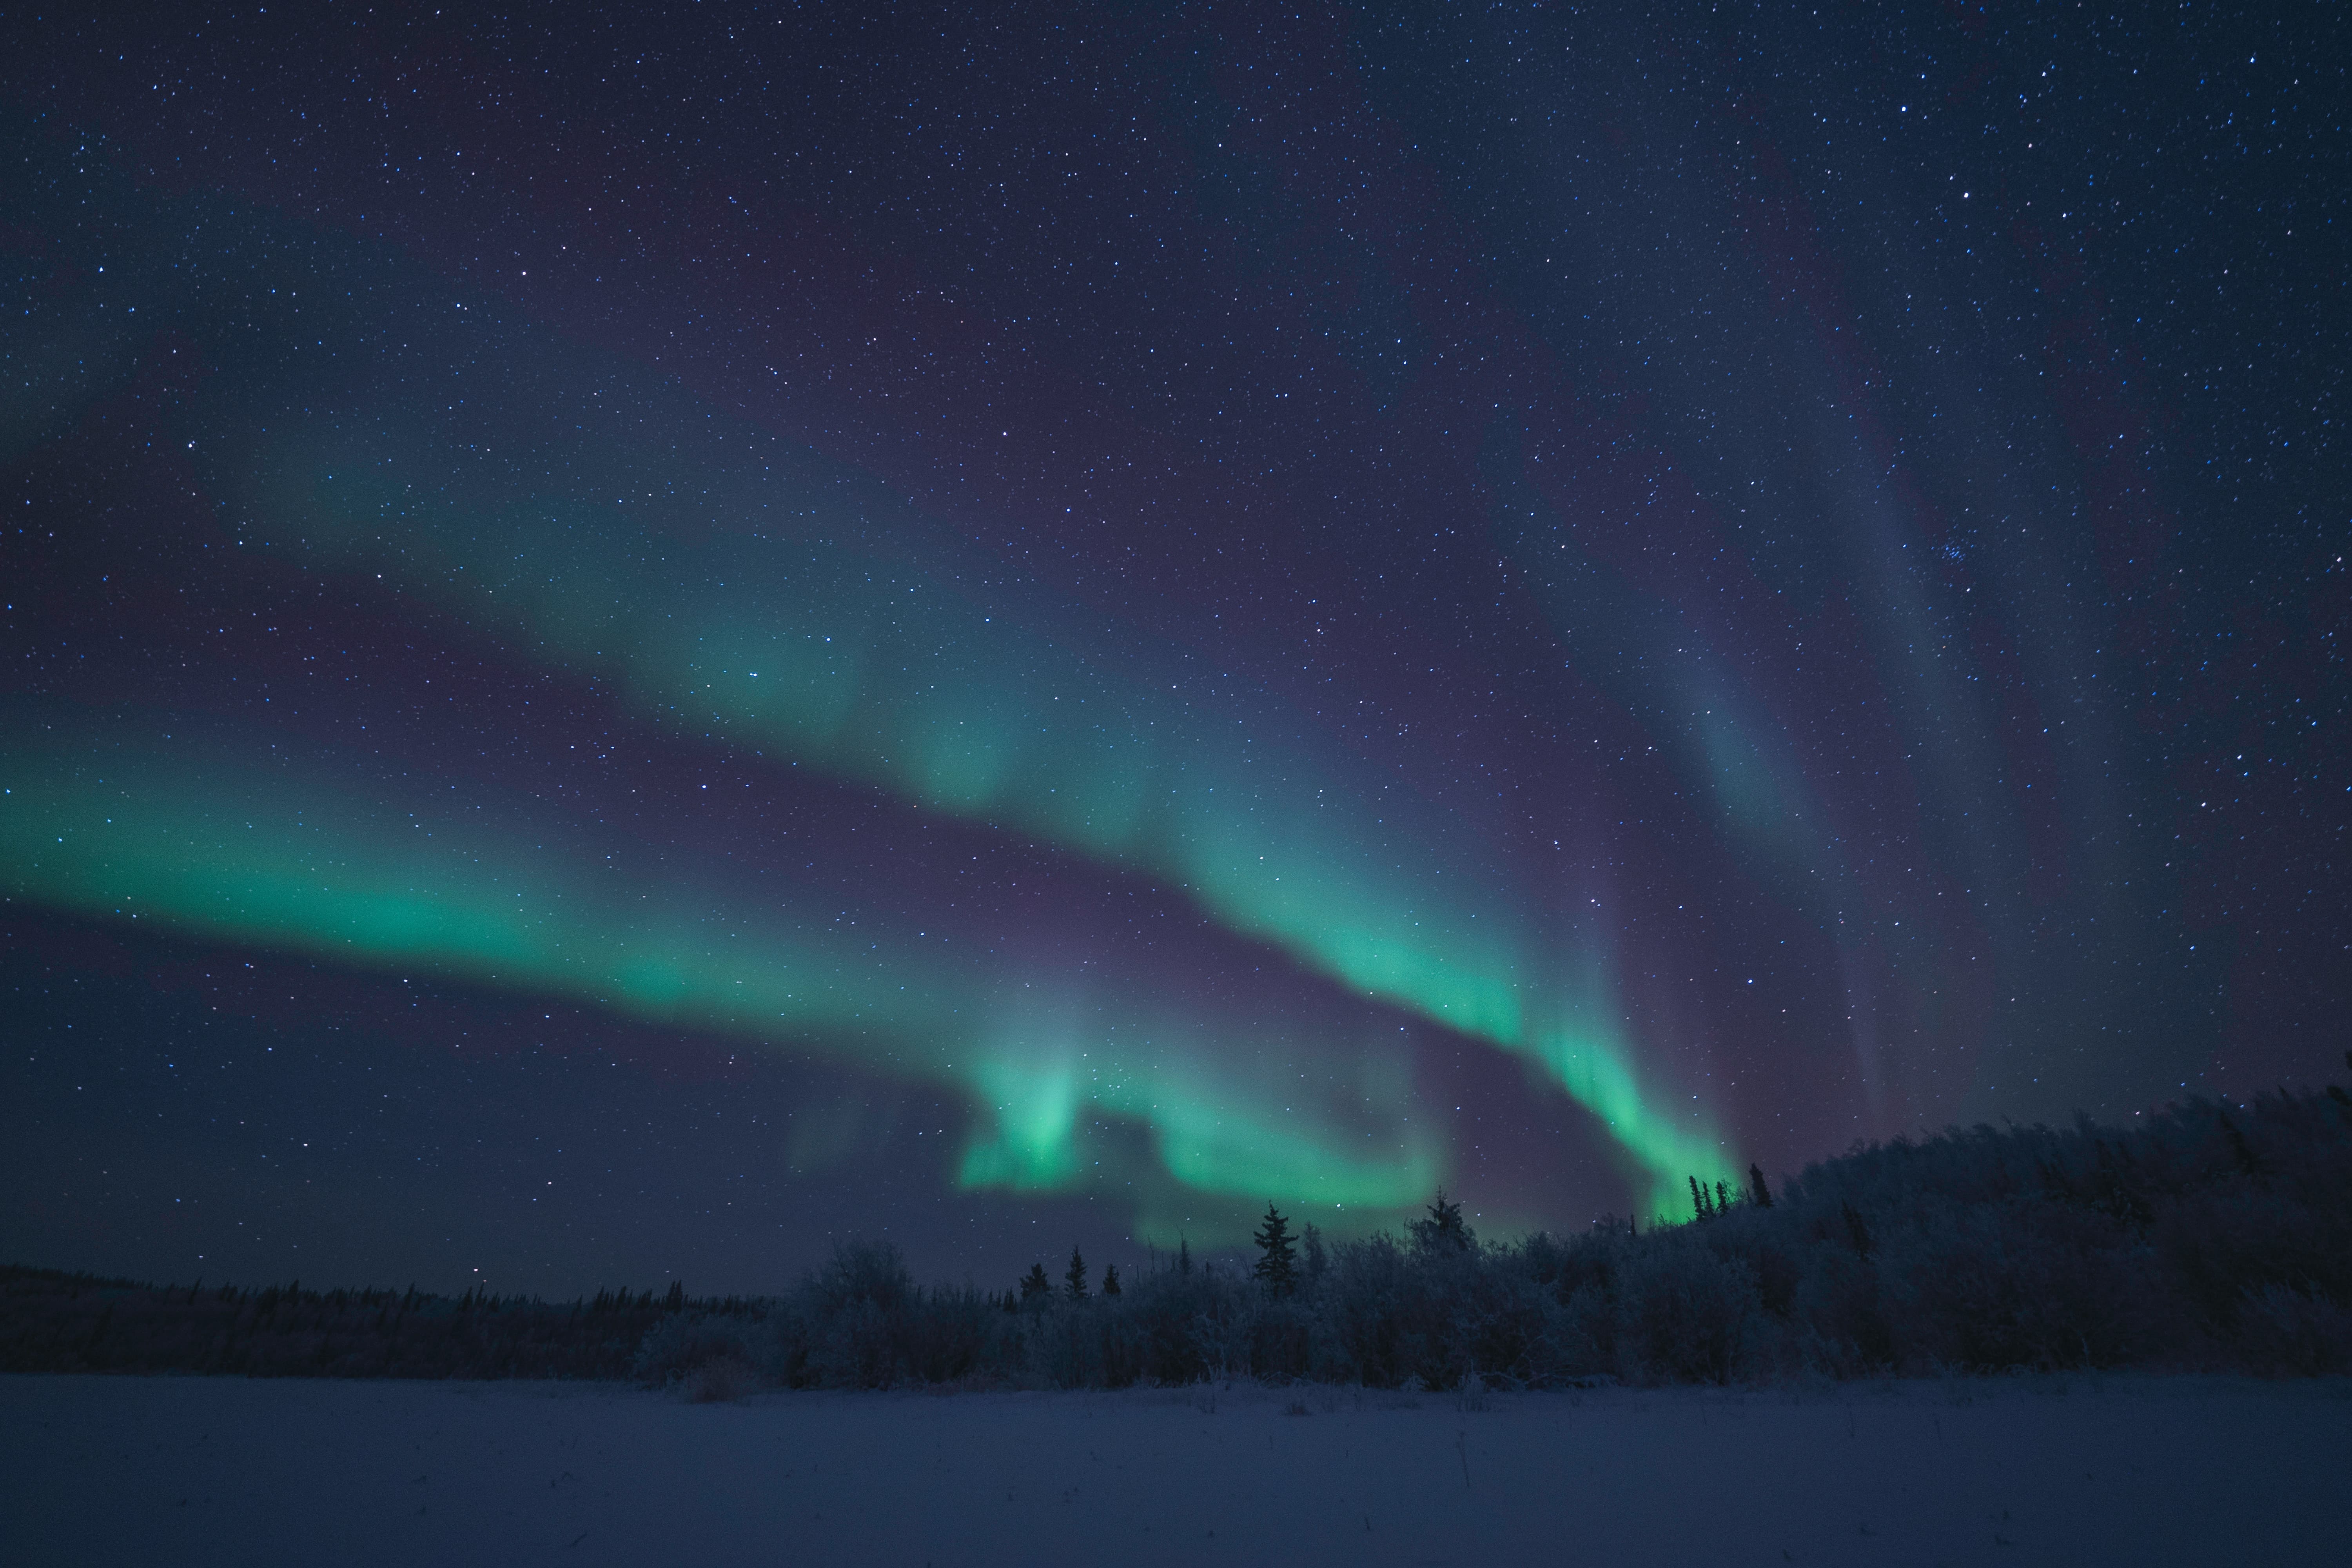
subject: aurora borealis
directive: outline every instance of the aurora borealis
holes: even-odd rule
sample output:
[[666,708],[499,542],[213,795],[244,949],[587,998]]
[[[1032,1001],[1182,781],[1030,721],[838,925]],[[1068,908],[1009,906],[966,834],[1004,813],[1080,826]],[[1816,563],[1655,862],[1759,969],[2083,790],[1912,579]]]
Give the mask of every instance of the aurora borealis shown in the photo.
[[264,1269],[546,1288],[684,1273],[708,1288],[760,1289],[845,1232],[887,1232],[926,1267],[1009,1277],[1037,1253],[1231,1241],[1269,1197],[1341,1232],[1395,1223],[1444,1184],[1498,1231],[1669,1210],[1686,1179],[1784,1168],[1906,1129],[2100,1113],[2324,1072],[2342,1047],[2346,473],[2339,448],[2344,247],[2315,138],[2342,135],[2343,71],[2268,21],[2100,22],[2033,11],[1712,21],[1695,34],[1528,7],[810,13],[703,5],[688,13],[50,20],[0,71],[10,268],[0,821],[12,1252],[161,1277]]

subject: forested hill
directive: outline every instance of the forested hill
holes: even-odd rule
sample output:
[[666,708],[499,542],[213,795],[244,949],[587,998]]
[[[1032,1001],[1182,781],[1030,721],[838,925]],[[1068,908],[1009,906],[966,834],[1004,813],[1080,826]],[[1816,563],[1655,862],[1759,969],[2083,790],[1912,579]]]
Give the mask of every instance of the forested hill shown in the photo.
[[1692,1184],[1693,1214],[1636,1222],[1605,1218],[1576,1234],[1482,1242],[1443,1195],[1407,1234],[1329,1241],[1269,1206],[1255,1257],[1213,1266],[1181,1255],[1125,1281],[1096,1278],[1079,1256],[1044,1260],[1011,1287],[919,1286],[891,1247],[851,1244],[781,1295],[743,1300],[609,1291],[570,1303],[374,1290],[151,1286],[20,1268],[0,1270],[0,1370],[231,1373],[273,1375],[683,1379],[715,1397],[754,1387],[1106,1386],[1237,1377],[1444,1388],[1543,1387],[1591,1380],[1735,1382],[2022,1368],[2209,1369],[2295,1374],[2352,1371],[2352,1097],[2333,1085],[2323,1093],[2276,1091],[2231,1107],[2191,1100],[2115,1127],[1970,1129],[1857,1148],[1774,1185],[1757,1171],[1745,1190]]

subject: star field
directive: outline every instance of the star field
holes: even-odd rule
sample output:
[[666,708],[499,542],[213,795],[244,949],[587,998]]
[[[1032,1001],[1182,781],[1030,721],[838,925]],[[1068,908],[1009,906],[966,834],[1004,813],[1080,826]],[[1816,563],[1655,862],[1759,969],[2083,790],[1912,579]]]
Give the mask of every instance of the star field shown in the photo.
[[11,1252],[153,1276],[274,1270],[559,1290],[624,1277],[758,1289],[844,1233],[887,1233],[926,1267],[1006,1275],[1076,1236],[1091,1256],[1237,1239],[1270,1197],[1341,1233],[1396,1223],[1444,1184],[1496,1232],[1666,1210],[1687,1181],[1781,1169],[1906,1130],[2136,1110],[2323,1075],[2344,1047],[2346,747],[2344,68],[2320,7],[2124,15],[1999,5],[1915,16],[1717,10],[1697,28],[1532,5],[864,11],[704,5],[665,14],[536,9],[41,18],[0,68],[8,169],[0,879]]

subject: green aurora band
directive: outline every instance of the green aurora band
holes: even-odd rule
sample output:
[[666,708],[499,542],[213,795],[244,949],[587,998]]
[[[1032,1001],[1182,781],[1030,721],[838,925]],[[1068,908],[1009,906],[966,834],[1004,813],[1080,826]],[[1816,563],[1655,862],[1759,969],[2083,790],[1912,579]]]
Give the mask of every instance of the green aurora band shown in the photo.
[[[1192,1189],[1245,1197],[1278,1191],[1320,1206],[1392,1212],[1412,1205],[1438,1179],[1442,1152],[1409,1115],[1410,1067],[1397,1047],[1338,1052],[1262,1027],[1254,1052],[1215,1050],[1193,1008],[1102,982],[1086,1000],[1000,973],[860,911],[853,927],[828,912],[732,891],[622,834],[482,798],[486,791],[378,768],[362,799],[351,784],[366,762],[254,763],[241,747],[185,733],[161,745],[119,739],[127,726],[20,706],[8,709],[7,793],[0,797],[0,847],[10,895],[97,917],[158,921],[200,934],[394,971],[421,964],[461,979],[580,1001],[637,1017],[771,1040],[785,1037],[863,1065],[950,1088],[993,1111],[995,1130],[964,1152],[966,1181],[1026,1191],[1063,1188],[1105,1150],[1086,1150],[1087,1117],[1146,1125],[1165,1170]],[[1307,1051],[1352,1060],[1353,1073],[1305,1091],[1288,1065]],[[1084,1016],[1097,1010],[1122,1021],[1108,1030]]]
[[[709,735],[1180,885],[1213,919],[1349,988],[1513,1052],[1595,1114],[1645,1175],[1654,1209],[1672,1210],[1685,1175],[1730,1176],[1739,1162],[1695,1114],[1668,1112],[1642,1083],[1610,994],[1611,943],[1600,931],[1534,930],[1493,847],[1368,763],[1316,744],[1276,698],[1016,582],[871,479],[777,438],[625,361],[583,349],[400,262],[267,217],[128,193],[77,170],[89,200],[137,205],[126,222],[169,237],[43,319],[7,327],[8,353],[52,367],[64,392],[47,417],[9,416],[11,449],[132,374],[148,334],[169,326],[197,341],[211,379],[200,405],[179,411],[191,462],[251,550],[284,552],[311,570],[366,577],[446,608],[538,660],[610,682],[647,719],[684,734]],[[673,907],[650,883],[638,897],[666,918],[618,922],[597,910],[613,896],[444,824],[431,876],[358,805],[296,810],[313,796],[217,758],[201,785],[161,752],[109,765],[129,794],[104,810],[85,801],[86,763],[41,742],[19,714],[5,732],[12,795],[0,832],[11,896],[80,911],[133,910],[193,929],[389,967],[427,958],[458,973],[743,1032],[877,1030],[890,1051],[838,1044],[877,1066],[954,1082],[997,1118],[963,1162],[967,1184],[1049,1189],[1073,1178],[1082,1106],[1148,1122],[1175,1178],[1216,1193],[1287,1192],[1394,1207],[1442,1179],[1441,1151],[1407,1138],[1367,1157],[1352,1132],[1308,1137],[1237,1109],[1250,1097],[1187,1074],[1232,1075],[1230,1042],[1123,1058],[1098,1035],[1042,1044],[1018,1018],[980,1026],[945,1003],[929,958],[850,983],[846,958],[796,929]],[[223,826],[252,798],[257,826],[241,837]]]

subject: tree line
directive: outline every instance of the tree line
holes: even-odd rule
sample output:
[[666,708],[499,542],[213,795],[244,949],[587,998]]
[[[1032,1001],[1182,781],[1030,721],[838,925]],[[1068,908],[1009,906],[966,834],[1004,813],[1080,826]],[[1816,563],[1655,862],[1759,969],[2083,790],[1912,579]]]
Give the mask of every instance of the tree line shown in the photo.
[[1076,1247],[1055,1278],[1042,1258],[1007,1289],[919,1284],[893,1247],[849,1242],[779,1296],[718,1300],[610,1290],[567,1304],[478,1295],[151,1287],[25,1268],[0,1269],[0,1368],[427,1377],[633,1377],[725,1396],[747,1388],[1108,1387],[1244,1377],[1398,1387],[1549,1387],[1593,1381],[1731,1383],[2032,1368],[2133,1367],[2304,1374],[2352,1371],[2352,1097],[2336,1086],[2320,1093],[2276,1091],[2233,1107],[2199,1100],[2148,1113],[2125,1128],[1978,1127],[1854,1147],[1772,1187],[1755,1166],[1745,1184],[1689,1179],[1689,1216],[1602,1217],[1577,1233],[1483,1241],[1444,1192],[1402,1232],[1335,1240],[1270,1204],[1239,1258],[1196,1260],[1188,1243],[1137,1269],[1094,1272]]
[[472,1289],[454,1297],[408,1289],[314,1289],[297,1281],[260,1287],[152,1284],[41,1268],[0,1266],[0,1371],[225,1373],[247,1375],[423,1378],[626,1378],[654,1325],[675,1317],[711,1321],[756,1317],[761,1304],[742,1298],[691,1298],[675,1282],[663,1292],[607,1289],[566,1304]]
[[1107,1269],[1097,1288],[1075,1247],[1056,1285],[1041,1259],[1009,1290],[918,1286],[894,1248],[848,1243],[755,1320],[665,1322],[649,1334],[637,1373],[660,1383],[723,1361],[738,1384],[846,1388],[959,1382],[976,1386],[1104,1387],[1237,1377],[1420,1387],[1547,1387],[1592,1381],[1723,1383],[2079,1367],[2231,1370],[2289,1375],[2352,1371],[2352,1099],[2333,1087],[2323,1093],[2268,1092],[2236,1109],[2202,1100],[2165,1108],[2122,1128],[1979,1127],[1857,1147],[1773,1188],[1753,1165],[1744,1184],[1688,1178],[1689,1215],[1600,1219],[1580,1233],[1483,1242],[1444,1193],[1401,1233],[1333,1241],[1269,1204],[1240,1267],[1196,1264],[1187,1246],[1124,1279]]

